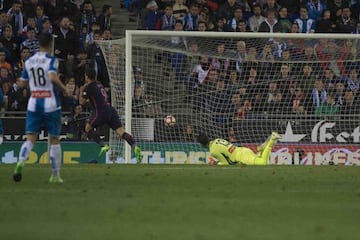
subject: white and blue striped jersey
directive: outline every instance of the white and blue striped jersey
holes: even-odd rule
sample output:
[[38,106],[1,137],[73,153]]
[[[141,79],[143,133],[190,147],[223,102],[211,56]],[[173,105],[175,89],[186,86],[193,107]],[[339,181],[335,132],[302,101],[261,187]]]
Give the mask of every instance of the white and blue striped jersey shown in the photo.
[[28,111],[37,112],[53,112],[61,109],[61,104],[59,95],[49,77],[49,73],[53,72],[56,73],[58,72],[58,59],[44,52],[37,52],[32,56],[25,61],[25,65],[22,74],[21,79],[25,81],[29,81],[29,85],[31,94],[28,104]]

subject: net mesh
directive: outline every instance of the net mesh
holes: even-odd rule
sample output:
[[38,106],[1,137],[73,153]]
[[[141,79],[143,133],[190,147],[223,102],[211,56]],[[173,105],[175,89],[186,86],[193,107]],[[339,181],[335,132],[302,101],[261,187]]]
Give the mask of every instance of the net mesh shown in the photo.
[[[246,34],[229,36],[217,34],[211,37],[196,33],[191,36],[172,36],[170,32],[168,36],[132,35],[132,133],[143,148],[152,151],[152,143],[164,143],[164,149],[170,146],[187,148],[187,143],[195,142],[197,133],[204,132],[212,138],[218,137],[239,143],[261,143],[273,130],[284,134],[290,123],[292,133],[282,141],[296,142],[295,134],[308,133],[297,142],[310,143],[321,142],[312,132],[318,121],[334,121],[336,125],[333,136],[325,138],[327,143],[347,142],[353,143],[359,140],[354,137],[348,137],[342,142],[336,137],[341,131],[351,132],[359,126],[359,72],[360,40],[336,37],[312,38],[298,38],[294,35],[268,38],[269,36],[258,38]],[[111,81],[112,102],[124,120],[125,86],[125,44],[123,39],[100,43],[105,56]],[[124,144],[111,132],[109,141],[116,156],[122,155]],[[173,115],[177,121],[174,127],[167,127],[164,123],[164,118],[168,115]]]

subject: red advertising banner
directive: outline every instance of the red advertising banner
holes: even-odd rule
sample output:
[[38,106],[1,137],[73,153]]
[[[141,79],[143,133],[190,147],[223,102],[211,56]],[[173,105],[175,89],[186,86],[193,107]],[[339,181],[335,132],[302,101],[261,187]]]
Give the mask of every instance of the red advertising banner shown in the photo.
[[[300,165],[354,165],[360,166],[360,145],[353,144],[349,145],[327,144],[278,144],[273,148],[270,160],[270,164],[279,165],[287,165],[291,164]],[[255,153],[257,145],[251,144],[246,146],[251,148]]]

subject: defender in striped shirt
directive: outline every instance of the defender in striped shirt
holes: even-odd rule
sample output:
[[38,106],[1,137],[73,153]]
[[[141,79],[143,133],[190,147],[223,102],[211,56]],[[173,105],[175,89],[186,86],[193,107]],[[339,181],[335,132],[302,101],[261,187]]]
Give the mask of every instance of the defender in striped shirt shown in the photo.
[[52,48],[52,35],[48,33],[42,33],[39,37],[40,51],[36,53],[31,57],[25,61],[24,69],[21,78],[18,82],[19,87],[24,87],[28,84],[31,92],[31,96],[28,102],[26,121],[26,140],[21,147],[19,155],[19,161],[16,166],[13,177],[14,181],[21,181],[24,164],[36,142],[37,137],[43,125],[46,129],[50,138],[50,150],[49,154],[52,166],[52,173],[49,182],[63,182],[60,176],[61,154],[61,149],[59,136],[61,132],[61,104],[59,94],[59,90],[63,92],[66,96],[68,95],[65,87],[58,77],[58,60],[50,55]]

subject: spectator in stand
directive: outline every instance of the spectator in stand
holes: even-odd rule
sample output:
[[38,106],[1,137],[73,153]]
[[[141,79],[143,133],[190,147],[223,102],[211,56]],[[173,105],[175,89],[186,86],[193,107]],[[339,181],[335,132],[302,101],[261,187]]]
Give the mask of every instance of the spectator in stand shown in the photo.
[[102,39],[105,40],[112,40],[112,34],[111,30],[107,29],[105,29],[102,34]]
[[20,49],[26,47],[30,50],[30,54],[32,55],[37,52],[39,51],[39,42],[36,36],[36,33],[34,28],[30,27],[27,28],[26,37],[27,37],[20,45]]
[[227,54],[224,42],[219,42],[217,46],[215,51],[213,55],[214,56],[211,60],[211,63],[210,68],[212,69],[216,69],[220,75],[220,78],[226,77],[227,72],[230,66],[230,60]]
[[313,73],[318,74],[320,70],[320,67],[319,60],[316,55],[314,47],[310,44],[312,43],[306,43],[306,44],[303,51],[300,53],[298,61],[302,62],[298,64],[298,65],[301,71],[301,69],[302,65],[307,64],[308,64],[312,67]]
[[59,72],[66,74],[64,75],[68,75],[73,71],[67,66],[73,66],[74,55],[75,57],[79,49],[79,38],[76,33],[76,32],[70,29],[70,19],[67,17],[62,17],[58,25],[54,30],[54,34],[58,36],[55,38],[55,42],[54,51],[55,55],[59,60]]
[[83,141],[87,138],[86,134],[84,130],[86,121],[83,120],[88,116],[83,111],[82,105],[78,104],[80,105],[77,105],[72,108],[72,112],[70,116],[65,116],[64,121],[65,128],[66,134],[66,140],[75,141]]
[[156,29],[159,30],[166,30],[171,31],[175,29],[176,18],[173,15],[173,9],[171,5],[167,5],[165,8],[164,13],[161,18],[159,18],[156,24]]
[[267,0],[264,2],[266,3],[262,5],[262,14],[263,16],[267,16],[268,15],[268,11],[272,11],[272,12],[276,13],[276,17],[278,17],[278,13],[280,9],[281,6],[275,1],[277,0]]
[[327,90],[331,90],[335,89],[336,83],[337,85],[337,80],[333,72],[330,68],[326,68],[323,72],[324,72],[323,77],[323,79],[324,85]]
[[323,13],[327,8],[327,6],[326,1],[322,0],[308,0],[306,4],[305,5],[308,10],[308,14],[310,18],[316,20],[314,21],[319,21],[323,15]]
[[36,8],[39,3],[39,0],[29,0],[27,1],[23,1],[23,5],[22,10],[24,17],[24,19],[26,19],[30,16],[33,16],[36,12]]
[[304,105],[307,109],[306,108],[307,113],[311,113],[313,112],[312,105],[313,105],[312,90],[314,88],[314,84],[315,76],[313,75],[313,71],[311,65],[305,64],[303,67],[302,71],[299,75],[296,80],[295,87],[297,88],[301,88],[304,93]]
[[303,6],[304,7],[300,7],[300,14],[299,18],[295,19],[295,22],[298,24],[300,33],[314,33],[315,31],[315,20],[309,17],[307,8]]
[[0,37],[0,41],[4,48],[5,48],[9,51],[9,55],[7,57],[8,60],[11,65],[13,65],[16,61],[18,59],[19,53],[19,46],[16,39],[13,37],[13,33],[12,26],[9,24],[7,24],[4,28],[2,37]]
[[80,50],[77,55],[75,61],[75,66],[74,71],[75,81],[77,86],[81,86],[85,84],[84,73],[85,75],[85,67],[86,69],[88,59],[87,58],[87,52],[84,50]]
[[85,46],[84,44],[85,49],[90,45],[94,43],[95,38],[94,37],[94,33],[97,31],[102,31],[100,30],[100,26],[97,22],[93,22],[95,23],[92,23],[90,32],[87,33],[85,39]]
[[297,114],[307,114],[307,107],[306,105],[307,103],[304,98],[304,93],[300,86],[295,89],[295,90],[291,103],[292,104],[291,111],[292,113]]
[[340,81],[337,81],[334,89],[328,91],[335,91],[335,101],[336,105],[341,106],[344,104],[345,92],[345,86],[344,82]]
[[61,2],[60,1],[52,0],[53,1],[49,0],[44,2],[44,9],[45,15],[49,17],[51,22],[54,23],[59,19],[62,13],[61,4]]
[[248,100],[250,99],[244,98],[243,99],[239,96],[241,95],[236,93],[232,95],[231,100],[231,106],[232,120],[239,120],[244,119],[246,118],[248,113],[252,111],[251,102]]
[[58,75],[60,75],[59,77],[64,83],[65,86],[69,95],[67,96],[61,96],[62,107],[62,111],[66,112],[70,112],[75,106],[79,99],[79,87],[75,85],[75,80],[74,76],[70,76],[68,77],[61,74]]
[[0,12],[0,36],[2,36],[4,31],[4,29],[8,24],[9,26],[9,18],[6,11],[2,10]]
[[102,13],[98,16],[97,21],[99,24],[101,32],[102,31],[107,30],[111,30],[111,16],[113,12],[112,10],[112,6],[108,4],[104,4],[102,8]]
[[156,2],[155,0],[151,1],[146,5],[146,9],[144,9],[141,15],[143,29],[150,30],[155,30],[157,21],[161,18],[161,14],[158,10],[159,8]]
[[199,7],[197,4],[193,4],[190,6],[190,10],[189,13],[184,16],[184,30],[187,31],[193,31],[197,29],[198,29],[199,19]]
[[327,3],[327,9],[329,9],[331,13],[331,19],[333,22],[337,21],[338,17],[340,17],[342,11],[341,10],[345,7],[349,7],[349,5],[348,0],[328,0]]
[[360,23],[360,0],[358,0],[354,2],[351,6],[351,10],[353,19],[359,23]]
[[196,1],[192,1],[197,4],[198,4],[200,11],[201,13],[204,9],[208,9],[211,12],[216,12],[218,8],[219,7],[217,2],[219,1],[213,0],[194,0]]
[[358,93],[360,89],[360,81],[359,72],[358,74],[359,69],[357,67],[353,67],[349,69],[348,72],[347,76],[344,78],[346,89],[349,91],[353,91],[354,93]]
[[45,15],[44,10],[44,6],[42,5],[37,5],[36,8],[35,16],[36,30],[37,28],[39,32],[42,32],[43,28],[43,24],[46,19],[48,19],[48,16]]
[[15,80],[11,73],[8,69],[7,67],[1,66],[0,67],[0,85],[4,84],[5,83],[9,83],[11,87],[11,85],[15,82]]
[[259,28],[259,32],[269,32],[271,33],[282,32],[282,30],[281,26],[276,17],[277,14],[278,13],[271,9],[270,8],[267,12],[267,16],[265,20],[260,24]]
[[200,23],[200,22],[204,22],[206,26],[207,31],[214,31],[215,29],[215,25],[213,20],[213,16],[212,16],[210,11],[206,8],[204,7],[202,11],[200,12],[199,17],[199,25]]
[[335,31],[336,24],[332,21],[331,17],[331,13],[330,10],[326,9],[323,12],[322,18],[319,19],[316,24],[315,32],[318,33],[331,33]]
[[260,67],[261,65],[262,76],[266,77],[269,81],[272,75],[273,68],[275,65],[275,58],[274,53],[272,47],[272,41],[271,43],[270,41],[265,43],[259,57]]
[[27,33],[27,29],[29,28],[33,28],[35,31],[36,37],[39,33],[39,31],[36,27],[35,15],[28,15],[27,19],[26,20],[26,24],[23,29],[22,34],[23,35],[25,35]]
[[188,123],[189,124],[185,124],[183,128],[183,132],[182,139],[183,142],[194,142],[196,141],[196,137],[194,132],[194,128],[192,124]]
[[29,88],[25,87],[26,88],[21,88],[15,83],[14,82],[11,86],[9,83],[9,87],[10,89],[8,93],[8,111],[26,111],[27,107],[28,100],[30,96],[30,92]]
[[9,20],[8,20],[12,26],[13,32],[14,37],[17,39],[22,33],[22,32],[24,25],[24,18],[21,10],[22,4],[20,0],[15,0],[12,5],[12,7],[8,10],[7,15],[8,13]]
[[238,23],[238,25],[236,31],[237,32],[241,32],[239,33],[244,32],[250,32],[250,31],[247,25],[246,24],[245,20],[240,20]]
[[208,31],[206,22],[202,21],[199,21],[198,27],[197,31],[202,32]]
[[345,75],[346,74],[344,62],[339,53],[339,48],[335,40],[331,39],[328,41],[327,48],[323,51],[325,51],[325,55],[320,55],[318,56],[320,61],[322,61],[322,69],[330,68],[338,78]]
[[[360,100],[357,94],[354,92],[350,90],[347,90],[344,95],[344,102],[342,106],[340,106],[340,113],[343,114],[357,114],[357,116],[360,112]],[[348,119],[348,117],[344,117],[347,119]]]
[[181,20],[182,22],[184,17],[189,11],[188,7],[184,4],[184,0],[175,0],[175,3],[173,5],[173,16],[174,16],[176,20]]
[[236,0],[227,0],[227,1],[220,5],[217,13],[218,17],[216,18],[221,19],[225,19],[225,21],[227,21],[233,18],[233,14],[235,9],[240,7],[236,2]]
[[316,78],[314,82],[314,86],[312,90],[312,105],[314,108],[315,109],[321,105],[322,104],[326,102],[327,96],[327,92],[323,83],[323,80],[320,78]]
[[235,68],[240,77],[241,76],[244,74],[244,64],[247,54],[246,44],[245,41],[238,41],[236,44],[236,49],[235,56],[231,58],[234,62],[231,63],[231,67]]
[[134,87],[134,95],[132,101],[132,110],[136,116],[141,117],[139,116],[144,116],[145,101],[144,96],[145,93],[144,88],[139,85]]
[[265,95],[265,107],[264,107],[268,113],[280,113],[284,112],[285,108],[284,110],[283,98],[282,93],[281,93],[279,88],[277,82],[273,81],[270,81],[268,85],[267,92]]
[[88,33],[92,30],[91,29],[92,24],[96,22],[97,20],[96,12],[94,8],[93,3],[89,0],[87,0],[83,2],[82,9],[81,8],[82,14],[80,20],[80,21],[79,29],[83,29],[81,28],[86,27],[86,33]]
[[[326,98],[325,102],[321,103],[318,107],[315,108],[315,115],[322,116],[335,115],[339,114],[339,106],[336,104],[335,99],[334,93],[330,92],[332,93],[327,94],[327,98]],[[331,118],[333,118],[332,116]],[[328,120],[328,117],[327,118]]]
[[290,20],[288,16],[287,8],[283,7],[282,6],[279,10],[279,20],[278,20],[281,26],[283,34],[284,33],[289,33],[291,29],[292,22]]
[[104,87],[106,91],[110,91],[110,82],[108,72],[106,65],[104,56],[100,48],[100,46],[96,42],[97,40],[101,40],[101,35],[102,35],[100,30],[94,32],[94,38],[95,39],[94,43],[90,45],[89,46],[87,50],[89,62],[90,66],[94,67],[96,71],[97,75],[97,81],[101,82]]
[[296,18],[298,18],[299,14],[300,5],[304,3],[306,1],[302,0],[300,1],[298,0],[277,0],[277,3],[282,7],[288,8],[287,9],[289,18],[292,23]]
[[53,33],[53,27],[49,18],[45,18],[42,24],[42,30],[41,30],[42,32]]
[[279,87],[279,90],[285,103],[288,102],[289,104],[294,94],[295,84],[295,80],[291,73],[289,64],[287,63],[282,63],[280,67],[279,73],[275,75],[274,79]]
[[355,43],[354,45],[354,40],[350,39],[345,39],[341,41],[342,43],[342,44],[339,48],[340,59],[344,60],[345,67],[348,68],[355,64],[355,67],[358,63],[357,64],[356,59],[357,51]]
[[246,64],[250,64],[257,63],[258,59],[257,48],[254,46],[250,47],[249,48],[247,54],[245,57],[245,60]]
[[14,68],[14,78],[16,79],[20,78],[25,65],[25,61],[29,56],[30,58],[31,54],[29,48],[25,47],[23,47],[20,52],[20,59],[15,63]]
[[12,67],[10,63],[6,61],[6,54],[4,50],[2,49],[0,49],[0,68],[6,68],[11,75],[12,73]]
[[237,30],[238,25],[240,21],[244,20],[243,16],[243,12],[242,8],[238,6],[234,8],[233,16],[234,17],[228,20],[227,19],[226,30],[228,32],[236,32]]
[[349,7],[347,6],[348,7],[343,7],[341,10],[341,14],[338,18],[336,22],[336,28],[335,28],[337,33],[350,33],[354,30],[356,25],[354,24],[356,23],[354,19],[351,16],[351,11]]
[[257,3],[253,5],[253,11],[252,9],[253,14],[248,20],[250,30],[254,32],[258,32],[259,28],[261,24],[261,23],[265,21],[265,19],[261,14],[261,6]]
[[279,60],[280,67],[285,63],[286,63],[288,67],[288,71],[293,71],[296,67],[297,63],[296,65],[293,60],[289,49],[285,49],[281,52],[281,56]]
[[229,79],[228,83],[228,87],[229,91],[231,91],[233,93],[237,92],[240,86],[239,77],[235,69],[231,69],[229,72],[229,75],[228,79]]

